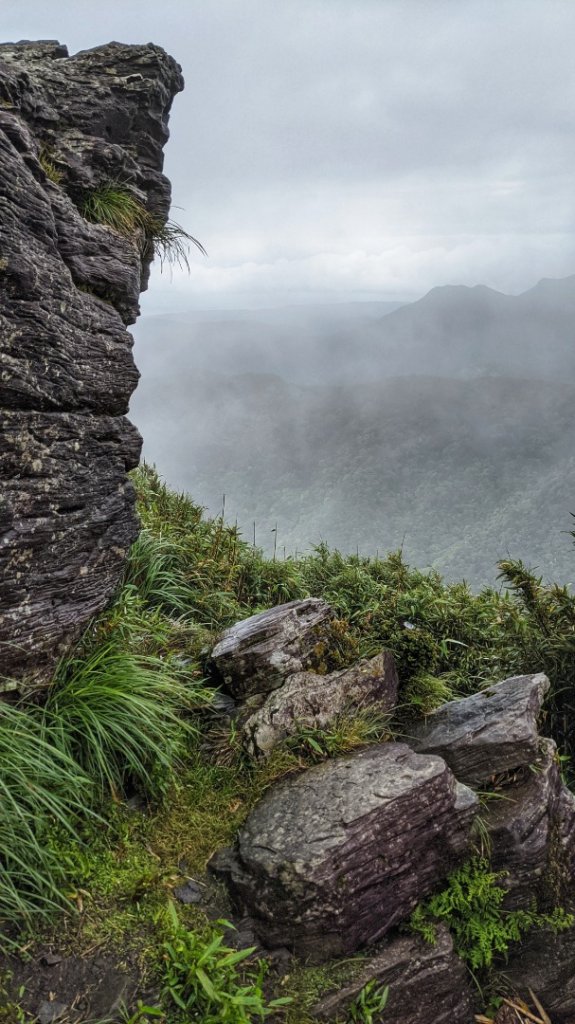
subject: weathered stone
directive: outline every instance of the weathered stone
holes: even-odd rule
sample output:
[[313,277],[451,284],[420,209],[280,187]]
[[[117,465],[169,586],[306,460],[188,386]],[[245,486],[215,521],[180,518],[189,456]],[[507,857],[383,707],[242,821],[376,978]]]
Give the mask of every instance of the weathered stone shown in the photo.
[[288,676],[305,670],[311,666],[317,656],[317,649],[326,636],[326,628],[334,616],[332,609],[322,600],[314,597],[277,606],[239,622],[225,631],[212,651],[210,664],[215,675],[233,695],[242,699],[258,694],[266,694],[283,685]]
[[556,934],[548,930],[528,934],[502,967],[506,982],[520,997],[530,1003],[529,988],[533,991],[555,1024],[574,1024],[575,1018],[575,928]]
[[467,850],[469,833],[477,805],[477,796],[457,782],[441,758],[414,754],[405,744],[390,743],[368,748],[352,756],[329,761],[277,784],[251,813],[241,831],[235,851],[221,851],[211,863],[212,870],[227,882],[234,903],[253,918],[256,930],[265,946],[286,946],[298,954],[320,961],[335,955],[352,953],[382,937],[393,925],[404,919]]
[[51,1000],[44,1000],[41,1004],[38,1011],[37,1018],[38,1024],[52,1024],[56,1021],[61,1019],[66,1016],[69,1008],[66,1004]]
[[380,712],[390,712],[397,702],[398,678],[393,656],[386,651],[373,658],[363,660],[351,668],[324,676],[303,672],[289,677],[282,687],[269,695],[262,707],[247,719],[243,726],[243,740],[248,753],[255,757],[268,756],[277,744],[302,728],[325,728],[343,713],[369,707]]
[[573,885],[573,874],[575,851],[575,799],[561,781],[556,744],[550,740],[541,740],[541,753],[531,768],[523,769],[519,781],[507,786],[488,803],[483,816],[491,838],[491,863],[494,870],[505,872],[500,884],[509,891],[504,904],[507,909],[529,908],[538,896],[539,903],[551,907],[564,904]]
[[352,983],[324,997],[313,1009],[313,1015],[321,1020],[348,1020],[346,1010],[366,984],[374,980],[378,986],[389,986],[388,1000],[383,1015],[374,1017],[373,1024],[428,1024],[432,1020],[434,1024],[469,1024],[473,1020],[472,1007],[473,994],[468,973],[462,961],[454,952],[451,937],[446,927],[440,924],[437,929],[437,941],[433,946],[414,936],[401,936],[384,945],[370,958]]
[[421,753],[434,753],[444,758],[458,779],[469,785],[480,785],[487,782],[492,776],[532,763],[536,759],[539,748],[537,725],[543,701],[550,685],[546,676],[541,673],[509,678],[467,698],[450,702],[440,707],[422,723],[413,726],[407,739],[413,749]]
[[80,214],[81,205],[90,188],[124,181],[160,223],[166,221],[170,200],[170,184],[161,172],[171,99],[183,86],[179,65],[159,47],[110,44],[69,57],[66,47],[51,41],[0,45],[0,405],[3,421],[0,436],[0,639],[3,675],[45,677],[64,646],[75,638],[87,621],[108,602],[121,577],[128,547],[138,532],[133,489],[125,474],[138,463],[141,440],[124,416],[138,377],[132,355],[132,339],[124,327],[137,317],[139,293],[146,285],[151,253],[106,226],[90,223]]

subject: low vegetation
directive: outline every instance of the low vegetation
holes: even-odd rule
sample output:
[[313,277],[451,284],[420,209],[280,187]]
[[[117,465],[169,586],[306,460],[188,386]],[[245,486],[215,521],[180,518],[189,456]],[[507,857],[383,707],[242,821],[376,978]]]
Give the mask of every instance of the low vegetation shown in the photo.
[[203,254],[207,255],[201,243],[178,224],[170,220],[164,223],[164,219],[150,211],[132,190],[120,182],[108,181],[85,193],[80,205],[80,210],[85,219],[106,226],[135,242],[141,250],[143,256],[149,258],[158,257],[161,265],[165,263],[188,267],[188,252],[190,244],[194,246]]
[[[410,569],[398,553],[375,559],[342,555],[323,546],[302,559],[267,560],[220,518],[210,519],[190,499],[167,489],[153,470],[144,466],[134,476],[143,529],[131,552],[124,583],[111,607],[91,624],[80,644],[57,670],[45,704],[30,696],[0,703],[0,793],[4,824],[0,840],[0,921],[5,940],[20,949],[39,939],[80,955],[94,948],[127,950],[141,972],[162,991],[161,1007],[139,1008],[139,1021],[158,1015],[170,1024],[189,1020],[242,1022],[263,1020],[273,1008],[287,1024],[311,1024],[313,1002],[359,963],[296,969],[269,989],[264,966],[230,950],[219,929],[196,906],[174,906],[174,889],[191,879],[201,882],[208,858],[231,840],[256,801],[279,776],[363,744],[387,738],[402,721],[344,716],[327,731],[305,730],[278,748],[264,765],[248,764],[232,731],[221,725],[204,672],[205,652],[221,629],[261,608],[308,595],[325,597],[337,611],[333,652],[321,667],[327,671],[386,647],[396,655],[401,680],[400,717],[428,712],[450,697],[464,695],[511,674],[546,669],[553,683],[548,725],[570,755],[569,718],[575,699],[573,668],[575,601],[563,587],[546,587],[519,562],[501,564],[503,588],[474,595],[465,584],[445,585],[438,575]],[[431,939],[435,921],[446,921],[459,951],[474,970],[483,970],[529,927],[565,927],[565,916],[504,915],[501,909],[502,882],[480,858],[466,865],[413,916],[412,926]],[[353,1024],[385,1014],[386,990],[371,986],[349,1010]],[[224,897],[218,915],[227,916]]]
[[455,950],[474,972],[491,967],[497,954],[506,954],[511,944],[520,941],[523,935],[534,929],[547,928],[555,932],[571,927],[574,922],[573,916],[558,908],[552,914],[539,914],[537,909],[508,911],[503,908],[505,893],[505,873],[494,873],[485,857],[474,857],[451,874],[445,887],[415,909],[410,920],[411,930],[421,935],[427,942],[434,943],[436,939],[436,922],[444,922],[453,936]]

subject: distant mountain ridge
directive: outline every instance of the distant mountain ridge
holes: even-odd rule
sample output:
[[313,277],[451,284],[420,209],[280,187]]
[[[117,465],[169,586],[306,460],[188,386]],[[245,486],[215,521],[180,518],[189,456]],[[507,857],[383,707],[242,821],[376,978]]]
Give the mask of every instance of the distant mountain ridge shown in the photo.
[[[575,556],[568,535],[575,510],[575,278],[542,281],[521,295],[509,296],[482,286],[435,288],[421,299],[380,316],[350,312],[346,324],[334,330],[334,316],[306,321],[297,313],[285,323],[279,315],[273,331],[264,323],[249,317],[238,334],[233,321],[222,334],[215,324],[207,334],[191,330],[177,337],[153,334],[138,341],[137,360],[144,373],[131,410],[145,437],[145,457],[155,462],[171,481],[217,513],[226,493],[226,512],[251,536],[256,521],[258,542],[268,548],[277,521],[280,550],[306,549],[323,539],[343,550],[371,554],[404,545],[407,558],[419,566],[434,565],[452,579],[467,577],[475,586],[495,578],[495,562],[509,553],[539,567],[544,576],[575,582]],[[293,335],[293,322],[303,325],[300,334]]]

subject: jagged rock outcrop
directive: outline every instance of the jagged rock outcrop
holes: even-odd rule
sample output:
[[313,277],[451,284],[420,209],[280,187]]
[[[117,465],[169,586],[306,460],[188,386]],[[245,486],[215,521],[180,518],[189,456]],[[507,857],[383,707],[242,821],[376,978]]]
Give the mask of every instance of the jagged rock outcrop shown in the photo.
[[[538,733],[542,706],[551,683],[540,673],[507,679],[469,697],[447,703],[424,720],[403,726],[404,743],[382,743],[288,776],[271,788],[249,815],[234,847],[219,852],[212,860],[210,870],[226,884],[234,905],[264,949],[291,952],[314,963],[367,951],[361,972],[349,983],[323,997],[313,1010],[318,1019],[341,1020],[365,984],[389,986],[389,999],[376,1024],[422,1024],[430,1018],[446,1024],[469,1024],[479,1007],[465,966],[443,925],[438,926],[435,946],[402,931],[414,906],[446,882],[451,869],[465,853],[487,856],[503,890],[502,914],[518,909],[547,915],[558,908],[570,914],[575,906],[575,797],[562,780],[556,743]],[[249,754],[262,757],[300,728],[328,729],[343,709],[396,707],[398,682],[393,659],[387,652],[349,668],[323,676],[309,671],[290,672],[292,665],[312,657],[317,620],[309,620],[309,604],[296,602],[237,624],[223,637],[221,675],[238,700],[234,713]],[[557,1024],[572,1024],[575,1019],[574,927],[557,933],[535,931],[497,964],[504,971],[509,992],[527,1000],[532,987]],[[329,610],[312,604],[313,611],[322,615],[325,642],[329,643]],[[481,792],[483,805],[477,818],[479,802],[473,787]]]
[[385,743],[322,764],[274,786],[251,813],[239,835],[236,850],[221,852],[212,862],[212,870],[226,881],[235,902],[252,916],[256,932],[266,946],[287,946],[299,955],[321,961],[340,954],[347,955],[380,939],[393,925],[406,918],[417,903],[425,897],[467,851],[471,826],[478,807],[477,796],[458,783],[442,759],[414,754],[405,744]]
[[538,723],[543,702],[550,685],[546,676],[540,673],[509,678],[469,697],[444,704],[424,721],[410,730],[407,740],[414,749],[421,753],[431,753],[443,757],[458,779],[468,785],[477,786],[486,783],[492,776],[534,763],[539,751]]
[[159,223],[165,223],[170,205],[170,184],[161,172],[170,104],[183,85],[179,65],[160,48],[113,43],[72,56],[56,41],[0,45],[0,402],[2,417],[0,440],[0,635],[3,676],[45,676],[61,650],[109,600],[121,576],[128,547],[137,534],[133,489],[125,474],[137,464],[142,439],[124,415],[138,378],[126,328],[138,315],[138,296],[147,281],[151,250],[101,224],[89,223],[81,214],[82,204],[92,189],[115,182],[127,186]]
[[[447,929],[441,925],[437,929],[435,945],[427,944],[419,937],[407,935],[393,939],[367,959],[359,975],[354,978],[353,982],[326,996],[314,1007],[314,1015],[321,1020],[347,1020],[346,1010],[366,984],[375,981],[377,985],[389,987],[388,999],[381,1020],[382,1024],[431,1024],[469,1024],[473,1020],[471,980],[460,958],[454,953],[452,940]],[[373,1024],[380,1024],[376,1017]]]
[[388,652],[383,652],[373,658],[360,661],[356,666],[324,676],[308,672],[291,675],[281,688],[272,692],[266,699],[264,704],[243,723],[242,733],[244,746],[251,757],[267,757],[280,742],[303,728],[314,729],[330,727],[344,712],[352,714],[369,708],[374,714],[392,712],[397,702],[398,678],[393,656]]
[[554,741],[541,739],[541,752],[531,766],[517,773],[518,778],[494,794],[494,799],[488,801],[483,818],[490,834],[491,848],[491,862],[494,870],[503,873],[502,884],[507,891],[505,906],[510,909],[532,908],[534,899],[547,909],[568,904],[573,887],[575,863],[575,799],[561,780],[557,749]]
[[265,695],[283,685],[288,676],[312,667],[315,661],[319,661],[329,633],[329,626],[334,617],[334,611],[323,601],[316,598],[309,598],[280,605],[240,621],[225,631],[211,653],[210,665],[213,673],[232,695],[240,699],[253,698],[263,700]]

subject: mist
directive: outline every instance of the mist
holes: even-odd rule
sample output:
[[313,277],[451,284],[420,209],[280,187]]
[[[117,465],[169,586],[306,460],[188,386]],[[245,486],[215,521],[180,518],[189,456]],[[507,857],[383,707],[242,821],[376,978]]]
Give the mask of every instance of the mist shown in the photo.
[[575,441],[572,419],[575,373],[573,334],[575,278],[542,281],[517,296],[482,287],[437,287],[419,300],[407,304],[367,302],[144,316],[136,327],[136,359],[143,375],[130,412],[145,437],[144,457],[157,465],[172,485],[189,492],[213,514],[237,521],[246,539],[281,558],[304,552],[323,541],[341,550],[373,556],[401,548],[410,564],[437,569],[450,580],[467,579],[473,587],[496,582],[498,558],[519,557],[546,577],[570,582],[574,575],[570,538]]

